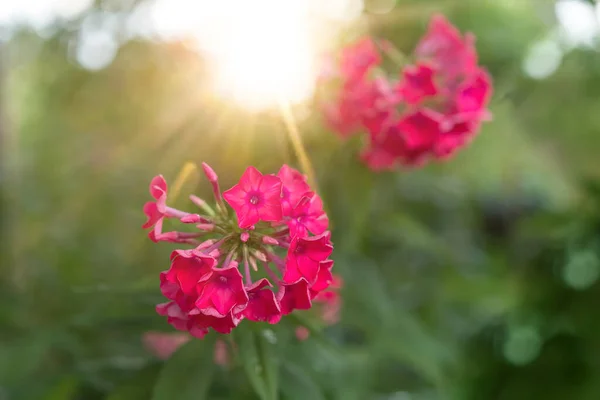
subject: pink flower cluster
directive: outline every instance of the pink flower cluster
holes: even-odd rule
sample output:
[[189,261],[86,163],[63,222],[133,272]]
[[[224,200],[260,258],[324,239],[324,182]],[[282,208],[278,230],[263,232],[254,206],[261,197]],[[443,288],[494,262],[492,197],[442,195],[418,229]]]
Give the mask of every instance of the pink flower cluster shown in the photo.
[[[219,187],[217,174],[204,162],[203,169],[212,186],[216,204],[215,208],[192,194],[189,199],[200,208],[198,213],[188,213],[167,206],[167,185],[162,176],[155,177],[150,184],[150,193],[155,200],[146,204],[143,209],[148,219],[142,228],[151,228],[149,236],[154,242],[164,241],[191,245],[191,248],[172,251],[170,268],[160,274],[161,291],[169,301],[156,307],[158,313],[167,317],[168,322],[178,330],[187,331],[201,339],[211,328],[220,333],[229,333],[244,319],[275,324],[285,315],[296,309],[310,309],[314,301],[321,301],[334,279],[332,272],[333,261],[329,258],[333,249],[328,228],[329,222],[320,198],[310,187],[302,174],[285,164],[276,175],[264,175],[253,167],[248,167],[237,185],[222,193]],[[163,232],[163,224],[169,218],[195,228],[191,230]]]
[[389,42],[377,42],[366,38],[342,51],[337,77],[341,79],[341,87],[335,101],[324,108],[325,116],[329,124],[336,132],[345,137],[361,129],[367,132],[368,143],[361,155],[362,160],[373,170],[393,169],[399,165],[418,166],[432,158],[439,159],[447,158],[469,142],[477,133],[482,121],[491,118],[486,108],[492,93],[491,79],[486,70],[479,66],[473,36],[468,33],[464,36],[442,16],[433,16],[428,31],[418,44],[414,52],[414,64],[404,66],[398,79],[388,79],[380,69],[382,59],[380,50],[393,51]]

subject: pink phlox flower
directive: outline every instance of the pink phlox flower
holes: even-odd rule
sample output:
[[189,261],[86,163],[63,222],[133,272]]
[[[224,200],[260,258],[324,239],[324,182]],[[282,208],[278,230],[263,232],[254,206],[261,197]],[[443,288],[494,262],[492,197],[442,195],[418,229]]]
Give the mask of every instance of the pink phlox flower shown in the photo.
[[330,239],[330,232],[328,231],[317,236],[307,237],[301,237],[297,236],[292,239],[286,261],[286,269],[282,280],[287,283],[296,282],[301,278],[305,279],[311,286],[316,280],[318,275],[321,262],[326,260],[331,254],[333,249]]
[[282,283],[279,291],[277,295],[277,298],[281,306],[282,314],[286,315],[297,309],[302,310],[306,310],[311,308],[312,304],[309,291],[309,283],[304,278],[300,278],[298,281],[291,283]]
[[342,74],[351,79],[360,79],[369,72],[371,68],[381,63],[381,56],[374,42],[369,38],[364,38],[359,40],[352,46],[345,48],[342,53],[340,62]]
[[334,260],[327,260],[321,262],[319,268],[316,281],[310,288],[311,298],[315,297],[321,292],[329,288],[333,282],[333,275],[331,271],[334,264]]
[[463,38],[458,29],[451,24],[443,15],[438,14],[432,18],[427,32],[418,44],[415,51],[416,57],[427,59],[440,69],[448,81],[452,81],[460,76],[469,75],[473,73],[477,67],[477,54],[474,46],[475,40],[473,36],[468,34]]
[[176,302],[170,300],[170,302],[158,304],[156,308],[157,313],[162,316],[166,316],[168,323],[172,325],[175,329],[179,330],[184,331],[188,330],[188,317],[187,313],[182,310]]
[[459,88],[456,99],[456,109],[458,113],[481,113],[485,111],[485,108],[490,99],[492,92],[491,76],[484,70],[479,68],[476,73],[469,77]]
[[192,251],[176,250],[172,254],[171,259],[172,261],[171,268],[167,271],[166,276],[168,282],[176,282],[184,294],[189,295],[195,293],[197,283],[206,275],[211,273],[212,269],[217,263],[216,259],[210,256],[202,254],[198,254]]
[[218,317],[222,317],[232,312],[234,309],[239,310],[245,308],[248,302],[248,296],[244,288],[242,276],[238,269],[234,266],[230,266],[223,268],[212,268],[212,273],[205,275],[197,285],[198,297],[195,304],[202,314]]
[[246,288],[249,299],[247,307],[242,312],[247,319],[252,321],[265,322],[272,324],[278,323],[281,318],[281,308],[275,296],[275,293],[270,289],[272,286],[268,280],[263,278]]
[[328,217],[324,210],[321,198],[315,193],[308,192],[297,203],[291,212],[288,224],[291,236],[305,237],[309,232],[315,235],[319,235],[323,233],[328,229],[329,221]]
[[151,196],[156,200],[152,202],[147,202],[144,206],[144,212],[148,218],[142,227],[145,229],[155,225],[158,220],[163,217],[166,211],[167,184],[162,175],[160,175],[153,178],[150,184],[149,189]]
[[415,66],[407,66],[403,71],[403,77],[397,90],[402,97],[402,99],[411,105],[415,105],[419,103],[424,99],[438,94],[438,89],[434,81],[435,73],[434,68],[426,64],[420,63]]
[[282,183],[281,200],[283,216],[289,216],[295,206],[305,194],[310,192],[310,187],[307,182],[305,176],[298,171],[292,168],[287,165],[283,165],[277,174]]
[[[485,69],[478,66],[475,38],[470,34],[463,35],[443,16],[437,15],[432,18],[427,31],[415,48],[415,65],[403,65],[400,82],[396,83],[383,75],[381,69],[375,74],[366,73],[381,62],[377,49],[372,40],[362,40],[342,51],[342,60],[339,66],[342,83],[335,102],[326,106],[325,115],[331,129],[344,137],[366,130],[366,144],[360,154],[362,161],[375,171],[391,170],[401,166],[417,167],[433,159],[446,159],[468,144],[478,132],[482,122],[492,119],[487,107],[493,90],[491,77]],[[368,67],[356,70],[352,65],[364,65]],[[381,49],[391,45],[380,41]],[[366,62],[362,63],[353,62],[357,58]]]
[[441,124],[444,116],[432,110],[423,109],[404,116],[398,123],[398,130],[403,133],[407,149],[410,151],[420,151],[425,152],[430,149],[442,133],[441,128]]
[[224,334],[229,334],[238,325],[242,318],[236,317],[231,311],[224,316],[220,317],[203,314],[190,315],[188,327],[192,335],[201,338],[205,335],[209,328],[213,329],[217,332]]
[[276,221],[281,220],[282,216],[281,194],[282,186],[281,180],[277,176],[271,175],[263,175],[255,167],[248,167],[242,176],[238,184],[223,193],[225,199],[235,211],[237,216],[240,228],[248,228],[260,221]]

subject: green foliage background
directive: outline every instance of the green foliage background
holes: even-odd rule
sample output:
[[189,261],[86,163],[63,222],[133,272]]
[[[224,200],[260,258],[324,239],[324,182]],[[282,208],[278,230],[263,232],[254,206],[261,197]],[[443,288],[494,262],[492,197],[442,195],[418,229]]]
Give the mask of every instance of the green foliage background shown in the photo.
[[[189,343],[167,363],[154,359],[142,345],[141,335],[148,330],[173,331],[153,310],[161,300],[157,274],[168,267],[169,246],[154,246],[141,229],[149,179],[160,172],[173,183],[186,162],[208,161],[218,172],[224,188],[232,185],[248,163],[273,173],[284,163],[296,164],[278,113],[250,114],[207,97],[201,59],[183,45],[134,40],[123,44],[113,64],[98,72],[85,71],[68,55],[76,24],[60,25],[44,38],[24,27],[3,44],[2,172],[1,179],[2,221],[0,299],[0,399],[91,400],[192,398],[253,399],[259,385],[285,399],[373,399],[418,400],[449,399],[597,399],[600,395],[600,341],[598,320],[600,256],[600,158],[600,54],[595,46],[569,49],[556,73],[539,82],[524,75],[521,64],[531,46],[557,28],[551,1],[519,0],[400,1],[390,14],[363,16],[370,31],[409,52],[425,28],[431,12],[441,11],[462,29],[475,33],[482,62],[495,77],[494,121],[485,125],[475,142],[450,161],[420,169],[375,175],[355,161],[357,142],[342,143],[324,128],[316,112],[299,121],[333,225],[336,270],[345,279],[343,316],[339,325],[313,331],[309,340],[299,343],[291,334],[302,314],[271,327],[240,328],[239,343],[257,342],[243,347],[242,365],[222,369],[212,363],[213,337]],[[180,191],[209,196],[211,191],[198,172],[193,172]],[[185,196],[180,195],[175,203],[185,209]],[[254,358],[266,369],[258,374]],[[277,343],[264,341],[274,333]],[[89,14],[104,5],[99,0]]]

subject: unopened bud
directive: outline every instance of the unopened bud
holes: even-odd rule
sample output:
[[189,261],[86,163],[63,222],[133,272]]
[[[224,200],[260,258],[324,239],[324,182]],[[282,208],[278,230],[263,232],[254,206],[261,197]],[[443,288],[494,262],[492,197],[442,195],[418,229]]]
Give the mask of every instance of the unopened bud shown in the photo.
[[197,224],[196,227],[201,230],[209,232],[213,230],[215,227],[215,225],[213,224]]
[[197,245],[196,250],[201,250],[207,248],[211,246],[215,243],[215,241],[214,239],[210,239],[205,241],[198,246]]
[[194,195],[190,195],[189,198],[194,204],[205,211],[208,215],[213,216],[215,215],[215,212],[205,201],[198,197]]
[[203,162],[202,163],[202,167],[205,174],[210,182],[213,183],[218,181],[218,177],[216,173],[207,163]]
[[214,170],[207,164],[203,161],[202,165],[204,172],[211,184],[213,189],[213,193],[219,209],[223,213],[227,213],[222,197],[220,190],[218,181],[218,177]]
[[254,271],[258,271],[258,268],[256,263],[256,259],[252,257],[250,257],[249,260],[249,262],[251,266]]
[[187,214],[180,219],[181,222],[186,223],[197,223],[203,220],[198,214]]
[[269,236],[263,236],[262,241],[264,244],[271,245],[278,245],[278,240]]
[[254,256],[259,260],[263,262],[266,262],[267,260],[267,256],[263,253],[261,251],[255,250],[253,253]]

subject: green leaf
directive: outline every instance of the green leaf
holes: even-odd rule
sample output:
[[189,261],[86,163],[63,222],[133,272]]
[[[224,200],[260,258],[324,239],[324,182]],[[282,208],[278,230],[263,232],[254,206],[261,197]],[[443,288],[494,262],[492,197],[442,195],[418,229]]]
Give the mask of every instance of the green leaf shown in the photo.
[[37,372],[44,363],[53,343],[52,338],[52,333],[46,332],[39,333],[41,334],[25,336],[13,341],[0,344],[0,353],[3,357],[0,358],[0,375],[2,378],[2,385],[10,387],[14,385],[19,386],[23,382],[27,382],[29,377]]
[[239,357],[248,378],[257,395],[263,400],[276,400],[278,388],[278,371],[277,358],[274,352],[273,346],[264,334],[266,332],[255,332],[250,329],[238,329],[236,339],[239,349]]
[[177,350],[166,363],[160,372],[155,386],[153,392],[152,400],[171,400],[176,397],[179,400],[200,400],[208,398],[208,393],[212,380],[215,369],[213,357],[214,353],[214,335],[209,335],[204,340],[193,339],[189,342]]
[[330,338],[323,334],[322,328],[318,326],[314,319],[307,317],[305,313],[298,312],[288,315],[288,320],[295,321],[298,326],[302,326],[308,329],[310,333],[311,342],[312,341],[327,349],[330,353],[335,355],[335,357],[343,357],[342,348]]
[[269,392],[269,398],[276,399],[278,398],[278,390],[279,370],[278,359],[275,350],[275,344],[270,342],[268,334],[272,331],[263,331],[256,334],[257,347],[265,375],[265,378]]
[[286,400],[303,400],[307,399],[316,400],[324,400],[325,396],[320,388],[310,376],[305,373],[302,369],[295,365],[290,363],[284,363],[281,370],[281,390]]
[[135,373],[132,377],[116,387],[114,391],[105,400],[145,400],[151,398],[153,389],[153,384],[161,371],[160,364],[151,364]]

